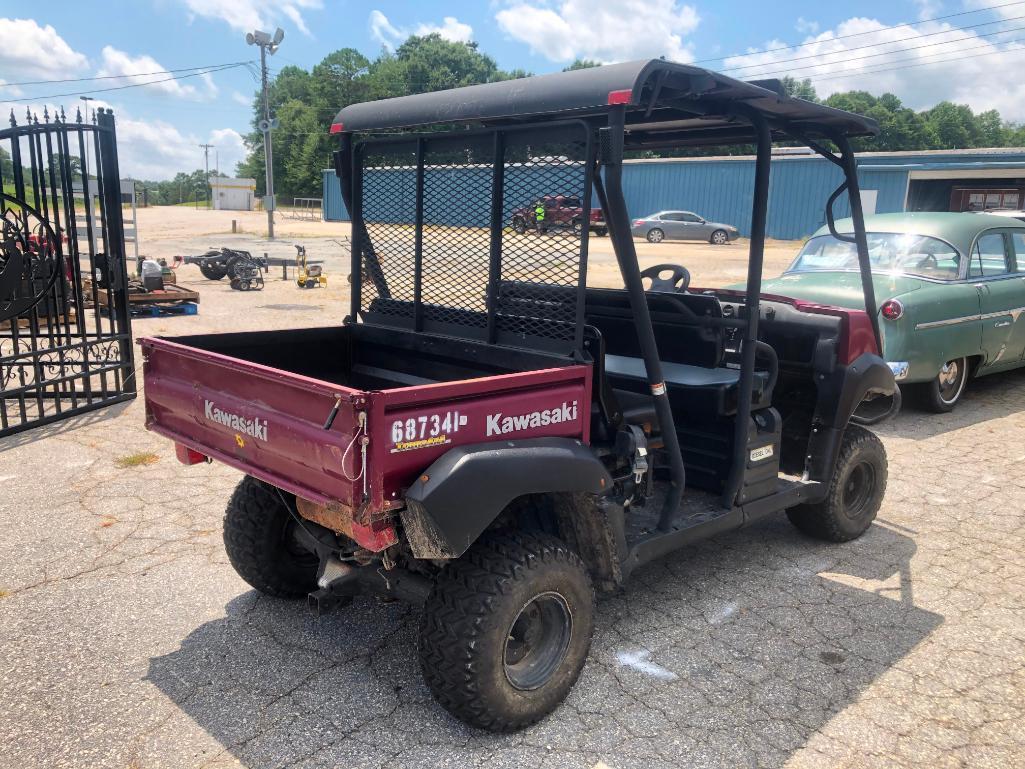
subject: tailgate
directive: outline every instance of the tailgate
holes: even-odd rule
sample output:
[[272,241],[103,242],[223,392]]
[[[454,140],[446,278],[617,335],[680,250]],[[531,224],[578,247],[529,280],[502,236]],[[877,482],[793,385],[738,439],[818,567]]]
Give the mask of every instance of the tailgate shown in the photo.
[[[337,501],[348,505],[359,504],[363,491],[345,476],[355,477],[359,470],[359,455],[343,457],[356,429],[356,408],[362,408],[365,395],[360,391],[161,339],[145,338],[140,340],[144,358],[146,428],[306,499],[325,504]],[[323,427],[337,401],[342,402],[330,430]]]

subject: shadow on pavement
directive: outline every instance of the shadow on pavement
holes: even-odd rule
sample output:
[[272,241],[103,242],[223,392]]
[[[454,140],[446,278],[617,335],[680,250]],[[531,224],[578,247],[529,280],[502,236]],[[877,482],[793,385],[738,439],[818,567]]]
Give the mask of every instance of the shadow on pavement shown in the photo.
[[895,419],[871,428],[882,437],[892,436],[917,440],[923,440],[1006,416],[1021,411],[1025,402],[1025,368],[988,375],[969,381],[961,401],[951,413],[937,414],[925,411],[916,407],[913,393],[906,394],[901,412]]
[[6,438],[0,439],[0,453],[31,444],[44,439],[64,434],[79,429],[110,420],[115,419],[131,406],[132,401],[126,401],[107,406],[56,422],[33,428]]
[[[802,538],[782,518],[683,551],[637,572],[625,592],[599,599],[598,624],[588,665],[566,703],[543,723],[518,735],[491,735],[468,729],[436,706],[421,680],[415,650],[416,610],[363,598],[318,622],[307,615],[303,603],[287,603],[245,593],[228,604],[225,617],[200,626],[171,654],[151,659],[147,678],[224,747],[224,755],[248,767],[297,766],[537,766],[541,764],[590,767],[600,760],[615,769],[636,766],[780,766],[937,627],[943,617],[915,607],[910,572],[914,540],[886,524],[877,524],[859,541],[836,547]],[[183,766],[201,761],[198,756],[179,756]],[[161,734],[153,733],[151,750],[160,751]]]

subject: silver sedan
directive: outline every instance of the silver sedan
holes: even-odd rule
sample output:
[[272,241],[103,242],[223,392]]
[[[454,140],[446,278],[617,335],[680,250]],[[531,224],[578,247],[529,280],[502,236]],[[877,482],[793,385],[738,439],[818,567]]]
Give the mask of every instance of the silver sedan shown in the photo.
[[649,242],[657,243],[667,239],[678,240],[704,240],[717,245],[726,244],[739,237],[739,232],[735,226],[716,222],[711,222],[692,212],[684,211],[663,211],[643,218],[634,220],[631,229],[634,237],[645,237]]

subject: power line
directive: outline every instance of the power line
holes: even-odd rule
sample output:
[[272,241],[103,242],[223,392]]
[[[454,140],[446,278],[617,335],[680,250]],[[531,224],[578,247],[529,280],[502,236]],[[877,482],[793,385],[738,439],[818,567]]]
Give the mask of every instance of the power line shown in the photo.
[[132,88],[143,87],[171,81],[181,80],[202,75],[229,70],[245,64],[231,64],[183,75],[179,75],[163,79],[105,88],[95,89],[42,96],[36,96],[11,99],[3,99],[3,101],[11,103],[21,102],[42,101],[70,96],[122,90]]
[[[951,62],[990,56],[1007,55],[1018,53],[1025,54],[1025,48],[1019,48],[985,52],[943,59],[936,61],[913,63],[894,67],[888,66],[854,72],[834,74],[826,73],[813,76],[809,78],[813,83],[856,77],[868,74],[877,74],[903,70],[916,67],[945,64]],[[1025,42],[1025,38],[1019,38],[1008,42]]]
[[0,83],[0,88],[44,84],[66,83],[125,78],[170,74],[205,69],[244,65],[252,63],[247,61],[221,64],[207,65],[142,73],[98,76],[82,78],[75,78],[51,80],[27,81],[10,83],[6,82]]
[[826,40],[817,40],[798,44],[786,45],[755,52],[755,54],[749,52],[729,54],[722,57],[697,60],[691,63],[698,64],[717,61],[723,61],[727,59],[764,53],[770,53],[787,50],[794,50],[825,42],[848,39],[877,33],[889,30],[905,27],[912,27],[923,24],[961,16],[999,9],[1022,4],[1025,0],[1018,0],[1012,2],[944,15],[918,21],[885,26],[872,30],[833,37]]
[[[803,70],[836,65],[873,58],[898,54],[961,42],[974,41],[993,36],[1023,30],[1025,26],[991,32],[971,35],[951,40],[941,41],[917,46],[913,46],[854,57],[848,57],[840,61],[824,62],[796,67],[792,67],[746,75],[744,77],[763,78],[781,74],[787,74]],[[760,65],[764,66],[776,66],[780,64],[786,64],[787,60]],[[838,54],[847,52],[833,52]],[[956,53],[956,50],[948,53]],[[801,57],[805,58],[816,58],[814,57]]]
[[[952,27],[948,29],[876,43],[863,45],[836,51],[813,54],[770,62],[771,66],[797,61],[819,58],[824,56],[843,55],[855,51],[922,39],[928,37],[959,32],[1000,23],[1025,19],[1025,15],[960,27]],[[961,40],[975,39],[994,35],[1013,30],[1000,30],[992,32],[970,35],[950,41],[941,41],[929,45],[940,45]],[[728,68],[722,71],[727,72],[734,72],[738,70],[755,68],[765,66],[765,62]],[[898,53],[913,48],[895,50],[889,53]],[[828,43],[833,40],[825,40],[819,42]],[[888,52],[882,52],[874,55],[884,55]]]

